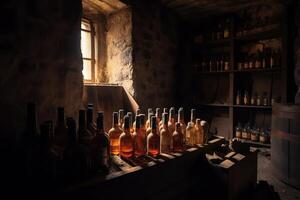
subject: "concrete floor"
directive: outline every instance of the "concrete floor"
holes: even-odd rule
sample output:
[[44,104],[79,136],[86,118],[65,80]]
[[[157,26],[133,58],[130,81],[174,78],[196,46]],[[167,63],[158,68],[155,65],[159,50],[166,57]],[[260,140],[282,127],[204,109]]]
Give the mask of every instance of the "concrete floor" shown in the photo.
[[300,190],[298,190],[284,183],[279,180],[272,174],[271,170],[270,153],[270,149],[261,148],[259,153],[258,156],[258,181],[267,181],[269,185],[273,186],[274,187],[274,191],[278,194],[280,199],[283,200],[300,200]]

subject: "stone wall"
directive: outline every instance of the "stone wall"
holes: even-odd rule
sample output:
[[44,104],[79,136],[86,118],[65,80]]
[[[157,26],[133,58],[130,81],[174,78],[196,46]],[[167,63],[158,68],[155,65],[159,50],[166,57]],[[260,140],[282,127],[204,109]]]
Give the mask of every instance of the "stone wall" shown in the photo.
[[155,0],[152,1],[142,0],[132,2],[132,18],[133,28],[132,32],[133,42],[133,73],[134,95],[141,108],[145,109],[149,107],[161,107],[165,106],[169,107],[175,103],[175,98],[174,91],[176,91],[176,85],[180,84],[176,82],[176,65],[178,56],[178,26],[176,17],[166,10]]
[[295,78],[295,82],[298,87],[298,90],[295,97],[295,102],[296,104],[300,104],[300,6],[298,2],[297,8],[295,10],[295,18],[294,16],[296,28],[295,33],[296,39],[295,37],[294,48],[295,66],[295,70],[294,74]]
[[1,26],[0,43],[1,49],[0,64],[1,68],[0,79],[0,94],[1,92],[0,104],[1,112],[0,116],[1,144],[5,138],[13,142],[24,127],[26,106],[26,102],[33,101],[38,105],[39,123],[46,119],[55,119],[57,106],[65,106],[67,116],[75,116],[82,100],[82,65],[80,45],[81,0],[22,0],[20,1],[6,1],[1,3]]
[[133,81],[132,72],[133,68],[132,63],[132,22],[131,9],[127,8],[107,16],[107,32],[106,36],[107,52],[107,63],[106,63],[108,82],[111,83],[116,83],[123,86],[130,94],[134,95]]

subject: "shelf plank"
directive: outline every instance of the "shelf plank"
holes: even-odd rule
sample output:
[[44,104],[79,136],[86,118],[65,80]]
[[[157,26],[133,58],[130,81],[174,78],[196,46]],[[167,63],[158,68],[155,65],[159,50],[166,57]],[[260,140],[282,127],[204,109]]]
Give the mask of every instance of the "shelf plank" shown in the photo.
[[203,74],[220,74],[224,73],[222,74],[237,73],[259,73],[272,72],[270,73],[275,72],[280,73],[282,68],[278,68],[279,67],[275,68],[269,68],[261,69],[263,68],[257,69],[250,69],[236,70],[220,71],[209,71],[203,72],[199,71],[201,72],[196,71],[196,73]]
[[253,141],[244,139],[236,138],[237,139],[246,143],[250,144],[250,146],[257,147],[264,147],[269,148],[272,146],[270,145],[272,144],[268,143],[255,142]]
[[247,108],[262,109],[272,109],[272,106],[263,106],[249,105],[233,105],[233,107],[242,108]]
[[215,104],[211,103],[213,104],[200,104],[200,106],[205,106],[218,107],[229,107],[232,105],[226,104]]

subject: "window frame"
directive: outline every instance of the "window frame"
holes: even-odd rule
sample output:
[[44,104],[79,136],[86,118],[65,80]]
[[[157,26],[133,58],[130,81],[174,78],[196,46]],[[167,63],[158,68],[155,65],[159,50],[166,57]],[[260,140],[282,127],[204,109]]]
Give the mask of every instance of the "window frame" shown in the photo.
[[[80,31],[83,32],[82,31],[90,33],[91,43],[91,58],[84,58],[82,54],[82,64],[84,60],[92,61],[91,62],[91,79],[85,79],[83,76],[83,82],[86,83],[95,83],[95,76],[96,60],[96,56],[95,58],[96,53],[95,40],[96,34],[94,25],[92,20],[89,19],[85,17],[81,18],[81,23],[84,22],[89,24],[90,26],[90,30],[84,29],[81,27]],[[80,43],[80,49],[82,48]]]

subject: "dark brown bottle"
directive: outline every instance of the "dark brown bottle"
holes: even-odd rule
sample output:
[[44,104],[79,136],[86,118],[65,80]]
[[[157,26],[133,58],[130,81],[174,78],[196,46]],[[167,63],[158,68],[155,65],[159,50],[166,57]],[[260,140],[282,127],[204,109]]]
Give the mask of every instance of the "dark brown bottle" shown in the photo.
[[67,120],[68,132],[68,143],[65,149],[64,154],[64,167],[65,177],[67,181],[73,180],[82,177],[86,176],[88,174],[89,166],[88,152],[86,147],[84,145],[80,144],[79,145],[76,129],[76,123],[74,119],[72,118],[68,118]]
[[54,150],[52,145],[53,131],[53,122],[51,121],[46,121],[41,125],[40,129],[41,155],[40,163],[41,165],[41,180],[49,182],[53,182],[57,179],[58,173],[57,174],[58,168],[59,157],[58,155]]
[[93,120],[93,104],[88,104],[88,107],[86,113],[87,129],[91,132],[94,137],[96,134],[97,129],[95,124]]
[[27,106],[27,110],[26,125],[24,133],[22,137],[21,145],[22,145],[21,151],[23,164],[24,164],[24,174],[26,178],[30,178],[34,179],[38,177],[39,171],[38,173],[40,167],[38,161],[40,158],[40,137],[39,133],[37,129],[37,124],[36,107],[34,103],[28,103]]
[[79,113],[79,120],[78,133],[77,131],[78,136],[78,140],[79,144],[81,144],[85,149],[86,159],[87,157],[88,168],[91,169],[91,164],[92,166],[91,159],[91,147],[90,147],[93,137],[90,131],[86,128],[85,111],[86,110],[80,110]]
[[63,107],[59,107],[58,109],[57,107],[57,117],[56,126],[54,132],[54,147],[55,149],[59,154],[62,160],[62,158],[63,152],[65,147],[67,143],[67,128],[65,122],[64,108]]
[[108,135],[104,130],[104,112],[98,112],[97,123],[97,128],[96,135],[93,139],[92,144],[92,152],[93,168],[95,171],[100,170],[107,172],[108,172],[110,160],[110,145]]

